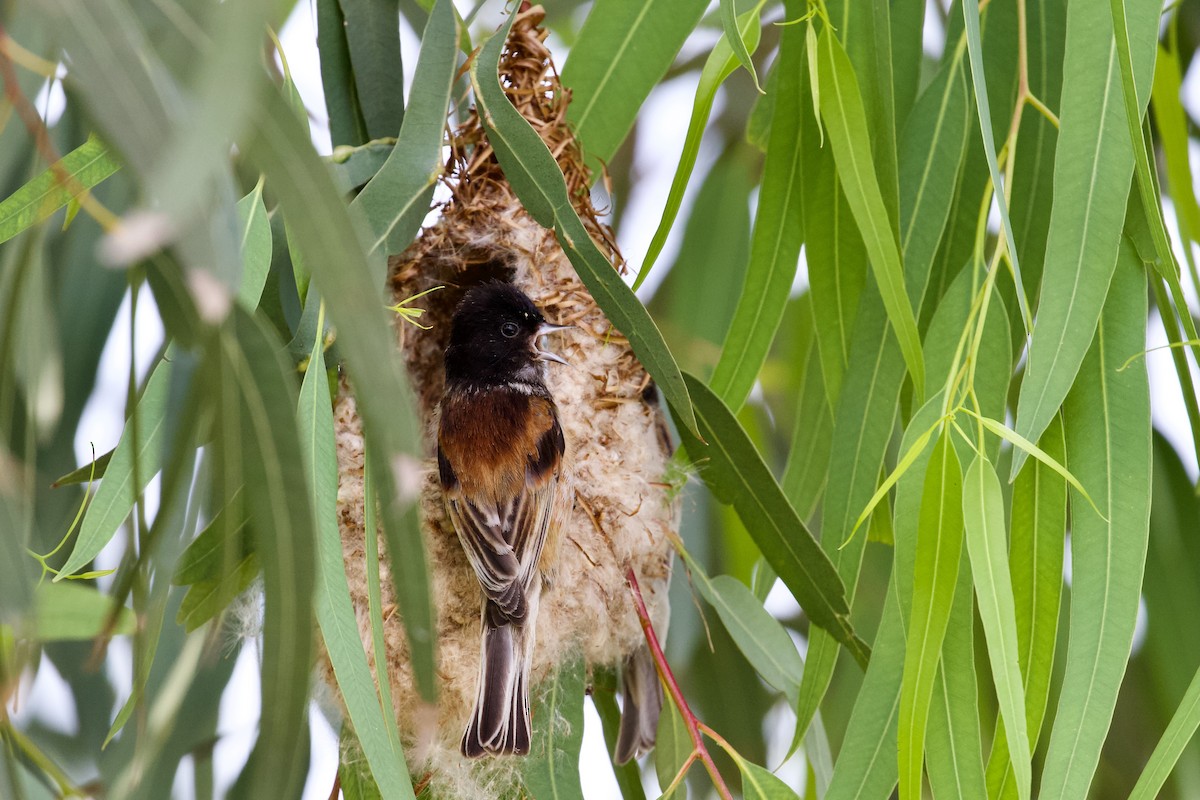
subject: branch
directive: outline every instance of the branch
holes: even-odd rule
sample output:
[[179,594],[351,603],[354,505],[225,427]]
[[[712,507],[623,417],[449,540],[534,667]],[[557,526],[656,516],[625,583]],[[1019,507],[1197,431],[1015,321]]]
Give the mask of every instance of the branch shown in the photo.
[[681,714],[693,743],[694,749],[691,758],[698,757],[704,764],[722,800],[731,800],[732,796],[705,745],[701,731],[701,725],[687,703],[669,666],[656,635],[641,593],[633,568],[629,567],[626,572],[626,580],[633,596],[635,608],[645,637],[661,680]]

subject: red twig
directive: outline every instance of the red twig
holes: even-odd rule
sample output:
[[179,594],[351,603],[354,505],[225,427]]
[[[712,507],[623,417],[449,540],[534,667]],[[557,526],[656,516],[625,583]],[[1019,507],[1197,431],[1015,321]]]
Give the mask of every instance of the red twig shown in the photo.
[[649,647],[660,678],[680,712],[687,728],[694,747],[694,753],[703,763],[710,776],[719,795],[726,800],[731,800],[732,796],[707,749],[700,729],[701,725],[687,703],[667,662],[649,616],[635,573],[631,566],[626,573],[626,580],[631,590],[636,611],[646,640]]

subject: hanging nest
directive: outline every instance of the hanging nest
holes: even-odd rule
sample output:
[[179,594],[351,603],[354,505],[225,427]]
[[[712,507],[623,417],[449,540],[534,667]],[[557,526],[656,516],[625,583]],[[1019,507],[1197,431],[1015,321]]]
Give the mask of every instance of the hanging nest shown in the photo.
[[[554,236],[527,215],[502,173],[474,111],[451,137],[446,181],[452,193],[437,222],[389,264],[390,287],[397,302],[434,287],[446,287],[421,299],[427,331],[397,320],[395,327],[425,428],[420,505],[437,619],[438,708],[424,707],[413,684],[402,623],[397,613],[386,620],[387,673],[413,777],[432,780],[438,796],[495,797],[513,780],[521,758],[463,759],[458,747],[475,695],[480,653],[480,588],[443,509],[435,462],[435,414],[443,389],[443,358],[453,310],[467,289],[483,280],[507,280],[524,290],[552,323],[576,326],[550,343],[572,366],[550,368],[547,383],[558,405],[567,444],[567,458],[555,505],[561,540],[539,611],[531,692],[556,666],[583,657],[589,666],[618,666],[644,642],[623,573],[634,568],[659,635],[665,635],[672,554],[667,536],[678,529],[678,505],[665,479],[672,448],[654,383],[580,281]],[[565,118],[570,93],[561,86],[544,42],[543,9],[537,6],[520,11],[500,63],[501,82],[511,102],[533,126],[559,162],[578,214],[618,271],[625,269],[610,229],[598,221],[589,193],[591,177]],[[338,504],[344,555],[364,643],[370,643],[364,556],[362,436],[354,401],[343,383],[335,411],[340,479]]]

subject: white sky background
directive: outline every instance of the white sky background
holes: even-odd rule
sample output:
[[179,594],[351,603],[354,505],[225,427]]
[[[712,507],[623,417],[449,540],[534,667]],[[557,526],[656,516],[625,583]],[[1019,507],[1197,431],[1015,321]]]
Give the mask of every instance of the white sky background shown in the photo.
[[[618,242],[631,265],[641,264],[663,208],[685,133],[697,76],[691,75],[656,86],[640,113],[636,188],[630,197],[620,199],[628,205]],[[93,443],[97,454],[114,447],[122,428],[130,352],[128,295],[103,353],[97,385],[80,424],[75,450],[80,463],[91,461]],[[245,647],[221,703],[220,741],[214,754],[219,794],[228,788],[244,764],[255,737],[260,702],[256,648]],[[301,2],[280,33],[293,77],[309,111],[314,144],[323,155],[331,150],[316,47],[315,12],[310,2]],[[1170,352],[1162,350],[1148,354],[1154,425],[1171,440],[1194,481],[1198,473],[1185,411]],[[69,693],[48,662],[43,660],[36,678],[23,693],[22,709],[15,718],[19,724],[33,714],[65,733],[73,723]],[[589,699],[581,768],[585,797],[597,799],[619,796],[597,717]],[[312,715],[312,761],[304,798],[327,799],[337,766],[337,736],[314,705]],[[139,300],[136,360],[138,376],[144,376],[163,337],[148,289]],[[110,671],[121,687],[131,679],[129,643],[118,641],[113,644]],[[406,97],[420,42],[406,25],[400,25]],[[684,220],[694,192],[719,151],[717,145],[706,139],[680,219]],[[1200,74],[1194,64],[1184,81],[1185,103],[1195,117],[1200,111]],[[793,718],[789,709],[777,708],[767,720],[786,749]],[[791,613],[796,602],[778,585],[767,605],[774,613]],[[940,50],[941,28],[933,11],[927,15],[926,50]],[[709,48],[717,35],[704,30],[694,35],[685,48],[685,55]],[[187,762],[176,777],[176,797],[191,798],[191,766]],[[61,104],[61,90],[37,98],[51,122],[57,116],[55,106]],[[1146,347],[1159,346],[1166,341],[1161,323],[1153,312]],[[684,226],[677,224],[661,257],[661,264],[671,264]],[[118,565],[121,537],[97,559],[101,568]],[[553,34],[548,42],[559,66],[566,62],[567,47]],[[648,298],[666,272],[656,268],[640,295]],[[791,763],[780,775],[799,788],[799,764]],[[499,22],[499,3],[491,3],[481,18]],[[1174,234],[1174,208],[1168,201],[1165,205],[1169,228]],[[1183,281],[1193,310],[1198,301],[1189,281]],[[455,0],[462,14],[468,13],[474,2]],[[651,769],[647,778],[648,793],[658,788]],[[1193,163],[1200,163],[1200,148],[1193,143]],[[779,746],[773,741],[768,749],[777,762]],[[149,512],[153,514],[156,491],[151,487]],[[719,113],[722,99],[719,94],[713,116]],[[798,285],[808,283],[802,269]]]

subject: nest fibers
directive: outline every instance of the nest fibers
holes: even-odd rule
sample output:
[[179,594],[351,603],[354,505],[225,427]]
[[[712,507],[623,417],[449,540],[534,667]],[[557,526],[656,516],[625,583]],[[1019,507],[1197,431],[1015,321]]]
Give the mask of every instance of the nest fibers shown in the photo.
[[[445,288],[421,299],[429,331],[396,321],[397,336],[426,426],[420,502],[437,617],[438,709],[423,708],[413,682],[401,620],[395,614],[386,621],[387,673],[414,777],[433,780],[439,795],[493,796],[512,779],[521,759],[493,758],[467,762],[457,748],[475,695],[479,661],[480,589],[445,512],[436,479],[434,417],[443,388],[443,355],[455,306],[469,286],[484,280],[509,280],[531,297],[551,323],[576,326],[549,342],[572,366],[551,365],[547,383],[556,400],[567,443],[565,474],[557,490],[555,523],[562,537],[539,611],[532,689],[558,665],[583,657],[590,666],[618,665],[644,642],[623,574],[632,565],[660,634],[665,634],[671,555],[668,534],[678,529],[678,506],[665,479],[671,448],[655,387],[624,339],[609,323],[581,282],[552,234],[529,218],[505,179],[474,112],[452,138],[447,181],[453,193],[436,223],[390,263],[390,286],[397,302],[437,285]],[[561,166],[580,217],[620,271],[624,266],[609,229],[598,222],[587,191],[591,180],[564,117],[569,95],[561,86],[544,43],[541,8],[524,10],[515,22],[499,68],[510,101],[536,129]],[[362,437],[354,402],[343,386],[335,412],[340,478],[338,505],[343,548],[364,642],[370,641],[364,561]],[[542,712],[534,701],[534,720]]]

